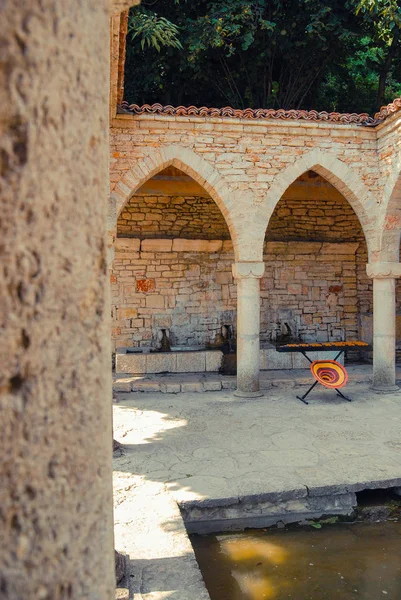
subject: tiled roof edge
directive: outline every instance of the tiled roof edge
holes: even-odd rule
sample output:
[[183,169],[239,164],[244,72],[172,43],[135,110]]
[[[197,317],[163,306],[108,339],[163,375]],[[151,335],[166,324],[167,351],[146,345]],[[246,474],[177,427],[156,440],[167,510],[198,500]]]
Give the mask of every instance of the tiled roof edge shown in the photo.
[[381,107],[380,111],[374,115],[374,119],[377,123],[377,124],[382,122],[392,114],[398,112],[401,108],[401,97],[398,97],[392,101],[392,102],[385,106]]
[[123,101],[120,106],[120,113],[129,113],[137,115],[150,114],[181,116],[216,117],[261,120],[277,119],[284,120],[325,121],[347,124],[357,124],[371,127],[379,124],[384,121],[387,117],[401,109],[401,98],[397,98],[391,103],[384,107],[372,117],[367,113],[347,113],[331,112],[310,110],[258,109],[235,109],[231,107],[215,108],[188,106],[190,107],[181,106],[175,107],[171,105],[162,106],[164,105],[157,103],[151,105],[145,104],[141,106]]

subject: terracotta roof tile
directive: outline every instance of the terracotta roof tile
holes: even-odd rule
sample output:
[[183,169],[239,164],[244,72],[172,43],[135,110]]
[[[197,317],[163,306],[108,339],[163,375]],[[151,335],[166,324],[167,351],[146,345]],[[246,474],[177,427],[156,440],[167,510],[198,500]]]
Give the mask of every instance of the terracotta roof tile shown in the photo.
[[390,104],[381,108],[373,117],[366,113],[349,113],[329,112],[323,111],[319,112],[312,110],[256,109],[247,108],[243,110],[230,107],[216,108],[189,106],[190,107],[181,106],[175,107],[171,105],[162,106],[164,105],[157,103],[151,105],[145,104],[141,106],[123,101],[120,106],[120,112],[125,113],[131,113],[136,115],[149,114],[184,116],[216,117],[231,118],[256,119],[266,120],[270,119],[291,120],[325,121],[348,124],[357,124],[367,126],[373,126],[377,125],[383,121],[390,115],[401,109],[401,98],[397,98]]
[[375,114],[374,116],[374,120],[378,122],[378,123],[383,121],[392,114],[399,111],[401,108],[401,97],[394,99],[394,101],[385,106],[381,107],[380,111]]

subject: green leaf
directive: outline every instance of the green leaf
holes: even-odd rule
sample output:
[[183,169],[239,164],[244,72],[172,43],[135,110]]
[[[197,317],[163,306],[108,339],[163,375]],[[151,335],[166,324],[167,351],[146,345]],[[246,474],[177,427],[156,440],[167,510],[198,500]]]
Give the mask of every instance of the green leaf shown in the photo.
[[338,516],[333,516],[325,519],[321,519],[319,522],[319,523],[324,524],[333,524],[338,522],[339,518]]

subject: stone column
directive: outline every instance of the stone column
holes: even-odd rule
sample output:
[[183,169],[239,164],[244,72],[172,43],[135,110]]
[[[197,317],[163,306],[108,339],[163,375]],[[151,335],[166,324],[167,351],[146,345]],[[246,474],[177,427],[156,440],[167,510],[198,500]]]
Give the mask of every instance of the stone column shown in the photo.
[[367,265],[367,275],[373,279],[373,379],[372,388],[378,391],[389,392],[399,389],[395,386],[395,360],[396,326],[395,278],[401,277],[401,263],[385,263],[372,263]]
[[0,596],[2,600],[110,600],[115,594],[112,503],[111,358],[105,230],[108,187],[109,18],[107,0],[12,0],[0,3],[0,46],[3,54],[0,66],[1,209],[0,236],[2,272],[0,279]]
[[237,388],[235,395],[243,397],[261,396],[259,384],[260,358],[260,279],[263,275],[265,267],[264,262],[238,262],[233,264],[233,275],[237,283]]

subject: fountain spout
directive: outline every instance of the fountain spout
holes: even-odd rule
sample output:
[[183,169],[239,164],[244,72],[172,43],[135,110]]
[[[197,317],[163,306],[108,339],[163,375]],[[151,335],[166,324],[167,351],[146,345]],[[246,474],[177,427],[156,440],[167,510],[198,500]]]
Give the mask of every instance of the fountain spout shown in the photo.
[[222,326],[222,336],[224,337],[225,343],[228,348],[228,352],[231,353],[234,351],[235,347],[235,342],[233,334],[233,326],[230,324],[226,324]]
[[165,329],[161,329],[162,336],[159,351],[162,352],[170,352],[171,350],[171,345],[169,337],[167,334],[167,330]]

